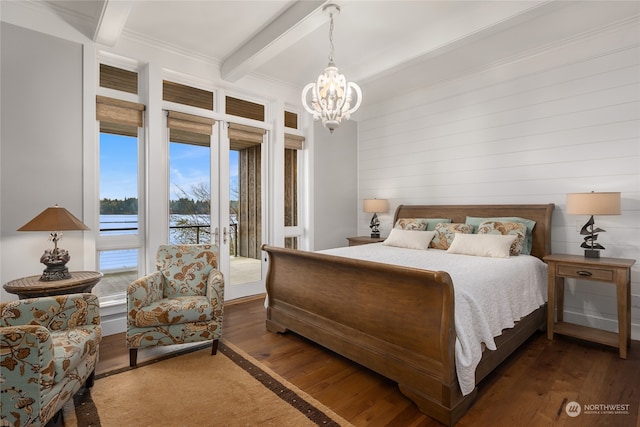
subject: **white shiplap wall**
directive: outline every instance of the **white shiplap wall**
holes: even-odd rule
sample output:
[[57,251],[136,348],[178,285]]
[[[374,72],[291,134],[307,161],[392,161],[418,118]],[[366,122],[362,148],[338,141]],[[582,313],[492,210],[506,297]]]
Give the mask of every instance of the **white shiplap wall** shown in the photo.
[[[367,107],[359,126],[358,175],[359,199],[374,197],[390,199],[390,212],[381,216],[382,235],[389,233],[394,208],[400,204],[555,203],[552,234],[552,252],[581,254],[579,229],[588,218],[565,214],[566,192],[621,191],[623,215],[596,217],[596,224],[607,231],[598,240],[606,247],[605,256],[640,259],[640,36],[638,19],[633,19],[531,55],[389,100],[386,104]],[[567,288],[565,319],[610,330],[617,331],[615,290],[613,285],[585,281],[578,284],[572,281]],[[632,294],[640,296],[640,267],[638,263],[632,268]],[[640,308],[632,307],[633,339],[640,339]],[[360,234],[368,234],[369,214],[360,213],[358,224]]]

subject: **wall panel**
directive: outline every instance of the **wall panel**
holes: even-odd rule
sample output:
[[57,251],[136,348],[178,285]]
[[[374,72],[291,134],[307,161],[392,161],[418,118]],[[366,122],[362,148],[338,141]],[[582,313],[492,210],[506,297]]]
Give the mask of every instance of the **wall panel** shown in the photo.
[[[622,216],[595,217],[597,225],[607,230],[598,240],[606,247],[605,256],[640,259],[640,34],[637,30],[639,23],[635,20],[599,31],[518,60],[389,100],[385,105],[367,106],[364,120],[359,122],[358,187],[360,200],[371,194],[390,200],[391,212],[380,216],[383,236],[390,229],[394,209],[398,204],[529,203],[555,203],[552,249],[558,253],[581,253],[579,229],[588,217],[565,214],[565,193],[592,191],[622,191]],[[612,286],[600,283],[572,282],[567,288],[566,313],[573,321],[613,330],[617,329],[615,293]],[[635,264],[632,274],[632,293],[640,296],[640,264]],[[632,309],[634,339],[640,339],[640,307]],[[369,217],[361,212],[358,219],[359,234],[367,234]]]

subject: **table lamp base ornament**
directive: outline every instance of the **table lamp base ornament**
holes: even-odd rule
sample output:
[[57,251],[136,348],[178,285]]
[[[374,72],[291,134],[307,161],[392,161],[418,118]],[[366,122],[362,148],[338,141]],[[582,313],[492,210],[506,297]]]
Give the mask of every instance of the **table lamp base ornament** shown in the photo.
[[599,228],[594,228],[594,219],[592,215],[587,223],[581,228],[580,234],[585,236],[583,242],[580,247],[585,248],[585,252],[584,254],[586,258],[600,258],[600,250],[606,249],[596,241],[599,235],[594,233],[605,232],[606,230]]
[[370,223],[371,233],[370,237],[373,238],[380,238],[380,233],[379,228],[380,222],[378,218],[376,213],[374,213]]
[[57,243],[62,237],[62,233],[52,233],[50,238],[54,243],[54,250],[46,250],[39,261],[47,266],[39,280],[42,281],[54,281],[72,278],[65,264],[70,260],[70,256],[67,250],[58,248]]

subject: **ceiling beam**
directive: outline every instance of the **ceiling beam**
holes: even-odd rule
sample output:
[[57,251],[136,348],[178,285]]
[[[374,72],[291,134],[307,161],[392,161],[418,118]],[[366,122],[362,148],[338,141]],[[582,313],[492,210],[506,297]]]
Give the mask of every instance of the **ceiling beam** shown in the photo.
[[95,29],[93,41],[108,46],[113,47],[119,39],[132,7],[132,1],[114,0],[105,0],[103,4],[102,10]]
[[223,63],[221,69],[222,78],[233,83],[249,73],[325,23],[328,18],[323,13],[319,13],[321,6],[327,1],[321,0],[305,1],[296,2],[257,34],[228,57]]

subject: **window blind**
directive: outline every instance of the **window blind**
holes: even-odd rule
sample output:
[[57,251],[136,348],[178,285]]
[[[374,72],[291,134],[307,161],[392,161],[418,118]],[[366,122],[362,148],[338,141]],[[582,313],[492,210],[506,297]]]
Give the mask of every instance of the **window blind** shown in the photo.
[[303,144],[305,140],[305,138],[301,136],[285,133],[285,148],[287,149],[298,150],[302,150],[303,148]]
[[145,108],[144,104],[136,103],[98,95],[96,98],[96,118],[100,123],[100,131],[102,132],[128,136],[137,136],[137,129],[143,126],[143,112]]
[[210,137],[213,132],[214,119],[195,115],[172,111],[167,111],[167,126],[170,131],[170,141],[175,142],[204,146],[210,146]]
[[230,142],[230,148],[233,150],[241,150],[252,146],[262,144],[266,130],[260,128],[234,123],[229,123],[228,131],[228,135]]
[[286,127],[294,129],[298,129],[298,115],[295,113],[287,111],[284,111],[284,121],[285,127]]
[[100,64],[100,69],[99,73],[100,79],[99,85],[101,87],[118,90],[134,94],[138,94],[138,73],[136,72],[122,69],[104,64]]
[[212,111],[214,110],[214,105],[213,92],[165,80],[163,82],[163,100],[191,106],[201,108]]
[[225,109],[227,114],[251,119],[261,121],[265,121],[265,109],[264,105],[259,104],[227,96],[225,100],[226,105]]

